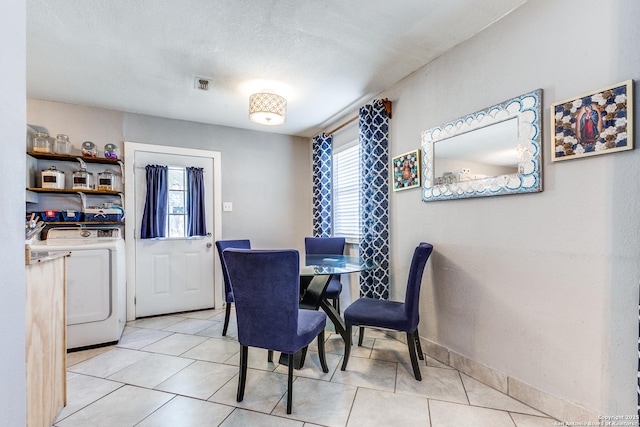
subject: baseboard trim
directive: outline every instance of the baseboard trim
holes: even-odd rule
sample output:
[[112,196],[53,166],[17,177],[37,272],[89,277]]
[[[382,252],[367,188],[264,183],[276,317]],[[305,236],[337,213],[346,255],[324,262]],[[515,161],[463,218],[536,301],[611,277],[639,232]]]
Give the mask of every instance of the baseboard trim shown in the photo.
[[421,337],[422,346],[424,353],[433,358],[527,405],[558,420],[565,422],[599,422],[598,414],[571,402],[538,389],[517,379],[457,353],[441,345]]

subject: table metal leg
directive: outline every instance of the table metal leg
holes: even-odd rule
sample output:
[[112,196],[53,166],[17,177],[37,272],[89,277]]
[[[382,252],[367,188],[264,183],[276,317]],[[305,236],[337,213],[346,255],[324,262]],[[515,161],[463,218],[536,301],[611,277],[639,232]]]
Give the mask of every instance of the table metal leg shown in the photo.
[[[317,310],[322,307],[325,312],[327,311],[323,306],[326,302],[323,295],[330,280],[331,275],[319,275],[314,277],[303,276],[300,278],[301,296],[299,307],[302,309]],[[294,369],[301,369],[304,365],[307,350],[307,346],[294,354]],[[279,363],[288,367],[288,355],[280,353]],[[326,314],[332,321],[336,325],[335,319],[334,321],[328,313]],[[338,317],[340,318],[339,314],[329,305]],[[342,327],[344,330],[344,323],[342,322]]]
[[344,321],[338,312],[327,300],[323,298],[320,303],[320,308],[322,308],[325,312],[334,325],[336,332],[341,335],[346,345],[350,345],[351,340],[347,332],[346,327]]
[[323,296],[329,283],[331,275],[318,275],[311,278],[307,277],[301,277],[301,287],[305,288],[301,290],[301,298],[299,307],[303,309],[318,310],[321,304],[324,299]]

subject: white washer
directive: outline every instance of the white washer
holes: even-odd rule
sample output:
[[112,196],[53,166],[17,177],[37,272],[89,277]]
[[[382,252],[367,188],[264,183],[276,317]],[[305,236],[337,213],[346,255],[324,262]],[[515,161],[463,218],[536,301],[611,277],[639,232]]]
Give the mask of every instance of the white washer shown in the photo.
[[52,252],[56,251],[71,252],[71,256],[67,260],[67,349],[72,349],[116,343],[121,337],[126,321],[126,271],[125,244],[119,228],[51,228],[46,234],[46,239],[32,244],[32,251]]

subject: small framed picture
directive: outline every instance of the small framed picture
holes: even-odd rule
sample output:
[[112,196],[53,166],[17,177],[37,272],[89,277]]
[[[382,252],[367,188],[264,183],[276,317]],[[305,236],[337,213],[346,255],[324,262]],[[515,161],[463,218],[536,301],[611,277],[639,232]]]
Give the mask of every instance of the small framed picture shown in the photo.
[[403,190],[413,188],[420,187],[421,183],[421,173],[420,150],[416,150],[397,156],[392,159],[393,189],[395,191]]
[[569,99],[553,103],[550,108],[552,129],[551,140],[551,151],[552,161],[560,161],[633,149],[633,81],[629,80]]

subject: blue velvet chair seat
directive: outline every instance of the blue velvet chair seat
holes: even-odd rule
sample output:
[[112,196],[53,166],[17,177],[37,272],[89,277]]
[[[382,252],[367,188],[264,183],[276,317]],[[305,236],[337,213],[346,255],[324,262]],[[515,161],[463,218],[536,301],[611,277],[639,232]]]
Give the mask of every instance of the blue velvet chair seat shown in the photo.
[[229,291],[226,292],[225,297],[225,302],[228,303],[233,303],[233,294],[230,289]]
[[326,299],[330,299],[333,300],[338,299],[342,291],[342,285],[339,279],[332,278],[329,283],[325,291],[324,295]]
[[409,320],[406,316],[404,303],[399,302],[366,298],[361,298],[352,303],[349,307],[349,321],[351,325],[356,326],[362,325],[372,327],[390,329],[398,331],[412,332],[411,326]]
[[318,336],[318,334],[326,327],[326,315],[324,312],[311,310],[299,310],[298,320],[297,335],[293,345],[291,346],[283,345],[282,349],[275,349],[286,353],[295,353],[305,347]]

